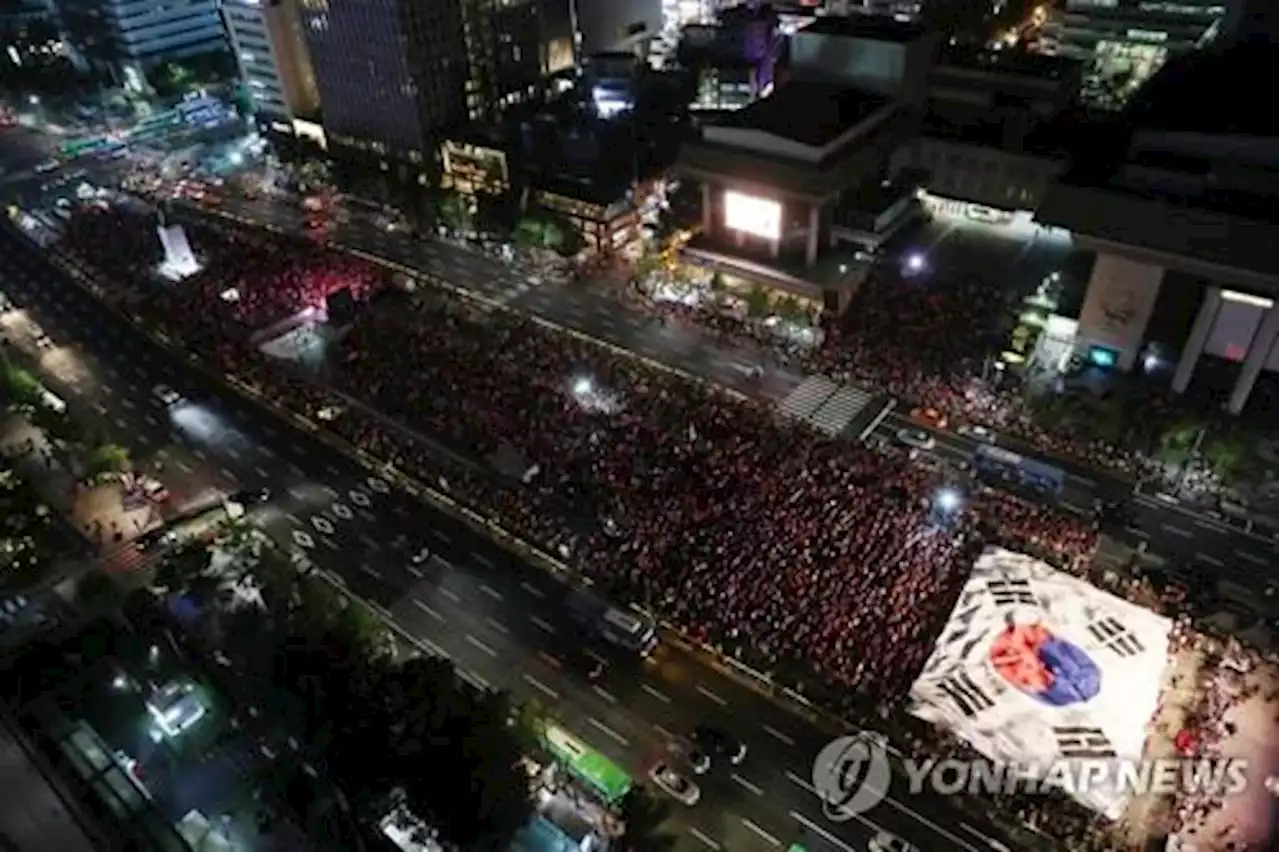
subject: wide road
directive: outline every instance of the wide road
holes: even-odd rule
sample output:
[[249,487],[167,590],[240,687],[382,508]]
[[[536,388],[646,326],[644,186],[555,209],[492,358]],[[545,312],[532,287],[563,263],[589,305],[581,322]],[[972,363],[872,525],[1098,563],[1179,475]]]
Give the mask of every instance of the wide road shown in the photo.
[[[673,823],[681,850],[773,850],[799,840],[814,849],[862,852],[876,831],[889,830],[930,851],[989,849],[990,827],[938,800],[907,796],[901,791],[862,817],[838,824],[827,820],[809,785],[812,760],[828,737],[809,724],[682,651],[664,645],[648,664],[615,660],[601,679],[589,686],[583,671],[592,664],[561,614],[563,589],[542,572],[529,568],[482,535],[388,483],[320,440],[208,381],[100,306],[19,240],[5,232],[0,285],[20,307],[19,316],[8,320],[20,349],[39,360],[43,377],[93,429],[139,450],[140,460],[163,451],[164,473],[176,492],[268,484],[278,496],[255,517],[275,540],[308,555],[318,567],[379,608],[427,649],[449,655],[472,681],[537,698],[571,729],[639,778],[700,722],[723,725],[744,739],[751,752],[740,768],[719,767],[700,780],[704,799],[694,808],[678,807]],[[38,322],[54,340],[55,347],[41,353],[22,338],[30,321]],[[185,393],[188,401],[167,409],[149,390],[163,382]],[[438,555],[425,569],[412,567],[409,556],[425,545]]]
[[[744,393],[782,398],[805,378],[788,367],[762,363],[758,352],[718,341],[685,324],[663,324],[620,303],[613,290],[604,286],[550,286],[500,260],[444,240],[416,238],[387,230],[353,209],[333,228],[334,242],[407,267],[574,329],[643,356],[685,370]],[[1251,534],[1213,518],[1144,494],[1133,495],[1126,484],[1083,465],[1058,462],[1068,473],[1067,505],[1089,511],[1094,495],[1128,501],[1133,517],[1130,538],[1146,541],[1147,551],[1193,571],[1208,581],[1222,580],[1253,592],[1275,583],[1274,567],[1278,557],[1274,537]],[[294,206],[279,202],[228,198],[223,202],[222,213],[292,231],[301,230],[306,216]],[[965,436],[937,432],[938,446],[934,454],[953,462],[969,457],[977,443]],[[883,420],[875,433],[889,439],[901,428],[914,426],[901,411]],[[766,371],[763,381],[751,378],[749,371],[759,363]],[[1026,449],[1002,436],[997,442],[1020,452]]]

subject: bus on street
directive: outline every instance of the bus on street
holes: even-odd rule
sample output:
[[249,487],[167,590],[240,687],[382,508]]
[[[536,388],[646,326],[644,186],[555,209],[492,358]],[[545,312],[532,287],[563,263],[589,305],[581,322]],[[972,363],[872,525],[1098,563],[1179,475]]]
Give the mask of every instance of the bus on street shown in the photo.
[[560,727],[548,724],[543,733],[544,744],[558,764],[608,804],[614,804],[623,798],[632,786],[632,778],[614,763]]

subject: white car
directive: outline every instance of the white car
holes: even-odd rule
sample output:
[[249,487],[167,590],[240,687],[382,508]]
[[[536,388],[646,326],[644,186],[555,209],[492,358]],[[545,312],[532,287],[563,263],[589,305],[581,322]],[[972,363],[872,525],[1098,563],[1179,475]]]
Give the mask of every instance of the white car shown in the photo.
[[979,442],[994,444],[996,439],[995,433],[991,430],[983,426],[966,424],[957,429],[957,433]]
[[868,852],[920,852],[919,848],[888,832],[880,831],[868,844]]
[[688,806],[694,806],[700,799],[700,790],[697,785],[665,763],[658,763],[649,772],[649,778],[658,787],[678,801]]
[[924,451],[932,450],[936,444],[935,438],[926,431],[918,429],[900,429],[895,436],[897,441],[905,446]]
[[153,389],[153,395],[167,407],[175,405],[182,401],[182,396],[172,388],[163,384],[158,384]]
[[61,164],[55,159],[51,159],[40,163],[35,167],[35,171],[40,174],[51,172],[58,168]]

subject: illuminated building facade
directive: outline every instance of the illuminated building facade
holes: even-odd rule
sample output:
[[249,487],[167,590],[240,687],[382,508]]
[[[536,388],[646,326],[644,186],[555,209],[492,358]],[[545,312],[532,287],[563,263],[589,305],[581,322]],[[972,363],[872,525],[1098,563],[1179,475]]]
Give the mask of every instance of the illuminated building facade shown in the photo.
[[222,12],[241,77],[253,101],[255,116],[268,126],[291,128],[295,118],[313,116],[319,108],[318,89],[302,29],[297,0],[222,0]]
[[1085,86],[1081,94],[1095,106],[1119,109],[1169,58],[1203,48],[1214,40],[1219,23],[1227,13],[1227,0],[1067,0],[1064,6],[1055,10],[1044,28],[1042,48],[1045,52],[1079,60],[1085,65]]
[[304,24],[324,110],[325,130],[334,148],[363,151],[378,158],[421,164],[447,129],[471,121],[496,119],[508,108],[536,96],[542,75],[541,3],[536,0],[446,0],[424,3],[407,0],[301,0]]
[[121,84],[138,91],[146,89],[145,72],[158,65],[212,53],[226,53],[228,46],[216,0],[171,0],[162,4],[151,0],[59,0],[59,17],[66,33],[70,56],[78,64],[109,74]]

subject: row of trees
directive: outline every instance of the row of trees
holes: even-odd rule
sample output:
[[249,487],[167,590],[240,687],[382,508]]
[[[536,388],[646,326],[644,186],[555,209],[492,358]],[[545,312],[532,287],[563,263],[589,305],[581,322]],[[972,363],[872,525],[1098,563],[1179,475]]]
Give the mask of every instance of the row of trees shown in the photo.
[[291,719],[359,813],[378,814],[395,793],[403,792],[413,810],[438,831],[440,840],[470,849],[500,849],[532,813],[527,782],[519,763],[529,732],[524,725],[512,725],[513,709],[507,694],[471,689],[446,659],[400,654],[391,636],[369,610],[347,598],[318,576],[302,572],[251,528],[233,524],[213,549],[194,544],[174,554],[157,573],[155,588],[167,597],[185,598],[200,614],[193,630],[233,662],[237,678],[261,685],[263,693],[288,692],[273,699],[280,717]]

